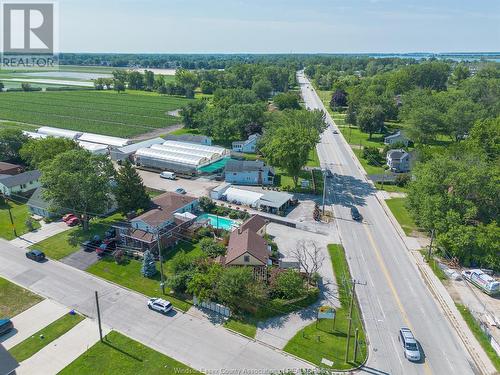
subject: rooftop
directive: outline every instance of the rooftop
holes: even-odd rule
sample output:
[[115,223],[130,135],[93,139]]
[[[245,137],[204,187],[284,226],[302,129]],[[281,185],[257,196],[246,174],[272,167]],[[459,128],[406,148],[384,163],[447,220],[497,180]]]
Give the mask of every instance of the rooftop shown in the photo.
[[4,172],[2,171],[7,171],[13,169],[22,169],[22,166],[15,164],[4,162],[0,162],[0,173]]
[[133,153],[134,152],[141,148],[149,147],[155,144],[161,144],[165,141],[164,140],[163,138],[158,137],[152,139],[146,140],[136,143],[135,143],[116,149],[120,152],[127,154]]
[[276,208],[280,208],[289,201],[293,199],[293,195],[288,193],[273,191],[267,191],[259,200],[259,204],[269,207]]
[[387,153],[387,157],[393,159],[399,159],[408,154],[405,150],[401,149],[395,149],[393,150],[389,150]]
[[195,135],[189,134],[175,135],[169,134],[165,136],[166,141],[167,140],[172,140],[190,142],[201,143],[211,138],[203,135]]
[[168,220],[173,220],[175,211],[197,200],[197,198],[192,197],[172,192],[166,192],[154,198],[152,201],[156,207],[131,220],[134,221],[143,221],[152,226],[158,226]]
[[255,232],[250,229],[243,230],[239,228],[233,231],[230,236],[227,253],[225,257],[225,265],[230,263],[247,252],[254,257],[266,265],[269,256],[267,248],[267,242]]
[[244,160],[237,160],[231,159],[226,163],[225,170],[226,172],[230,172],[253,171],[258,171],[262,170],[265,166],[264,162],[259,160],[252,161]]
[[0,183],[5,186],[9,188],[37,180],[41,175],[40,171],[36,170],[32,170],[15,175],[9,176],[11,175],[4,175],[0,176]]
[[239,228],[243,231],[247,229],[249,229],[254,232],[257,232],[269,222],[268,220],[261,216],[257,214],[255,215],[254,215],[246,221]]

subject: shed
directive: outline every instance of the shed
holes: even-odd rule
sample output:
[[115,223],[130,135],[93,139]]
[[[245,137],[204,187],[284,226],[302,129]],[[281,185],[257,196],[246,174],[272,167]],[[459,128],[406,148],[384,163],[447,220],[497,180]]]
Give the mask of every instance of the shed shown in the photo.
[[210,193],[210,197],[213,199],[219,200],[224,194],[231,185],[230,183],[223,183],[212,189]]
[[257,207],[259,199],[263,196],[263,194],[251,191],[235,188],[230,186],[226,191],[224,195],[227,201],[231,203],[247,205],[253,207]]
[[258,205],[261,210],[266,211],[273,213],[277,213],[282,212],[288,207],[293,199],[294,198],[292,194],[281,192],[272,191],[268,191],[258,200]]

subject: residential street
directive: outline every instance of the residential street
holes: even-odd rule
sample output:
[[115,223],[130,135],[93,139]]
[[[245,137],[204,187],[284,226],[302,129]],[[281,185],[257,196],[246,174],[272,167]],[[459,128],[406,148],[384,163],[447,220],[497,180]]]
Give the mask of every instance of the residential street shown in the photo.
[[8,241],[0,240],[0,276],[95,319],[97,318],[94,291],[98,290],[100,297],[100,305],[103,324],[196,369],[264,369],[309,368],[308,364],[252,340],[233,334],[221,327],[214,326],[210,322],[185,314],[175,312],[167,317],[147,309],[146,298],[136,293],[129,291],[59,262],[50,260],[44,263],[35,263],[25,257],[23,250],[12,245]]
[[[372,185],[367,182],[342,135],[332,133],[333,120],[328,114],[327,119],[330,126],[323,134],[317,149],[322,166],[331,170],[335,177],[329,179],[327,198],[328,204],[332,205],[339,233],[346,251],[352,275],[356,280],[367,284],[357,286],[357,293],[366,325],[370,351],[365,372],[375,374],[474,374],[474,364],[466,349],[426,287],[408,251],[375,195]],[[411,363],[405,359],[397,337],[399,328],[407,326],[411,329],[420,343],[425,357],[425,363]],[[299,73],[299,81],[304,99],[308,108],[326,110],[307,79]],[[349,208],[352,204],[357,206],[364,218],[363,223],[352,221]]]

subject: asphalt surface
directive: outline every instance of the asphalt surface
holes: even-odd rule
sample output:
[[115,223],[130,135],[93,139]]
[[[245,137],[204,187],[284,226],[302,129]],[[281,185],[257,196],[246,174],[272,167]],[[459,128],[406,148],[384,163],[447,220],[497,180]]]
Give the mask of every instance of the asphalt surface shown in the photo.
[[[476,372],[473,362],[458,336],[436,303],[422,279],[402,240],[386,215],[381,203],[377,200],[372,185],[368,183],[348,145],[341,134],[333,134],[332,130],[336,128],[331,117],[327,115],[328,128],[323,134],[317,150],[323,168],[327,168],[334,174],[327,182],[327,202],[333,208],[337,226],[345,249],[353,278],[367,285],[358,285],[356,289],[366,327],[370,349],[368,361],[364,371],[371,374],[472,374]],[[405,359],[402,348],[398,341],[398,330],[402,327],[409,327],[416,337],[424,354],[424,360],[419,363],[412,363]],[[298,78],[305,103],[309,109],[320,109],[328,113],[308,80],[299,72]],[[351,204],[357,206],[364,219],[362,223],[351,220],[350,209]]]
[[51,299],[80,312],[93,319],[97,318],[94,292],[98,290],[103,324],[126,335],[187,365],[199,370],[220,371],[215,373],[232,373],[243,370],[252,372],[265,369],[310,368],[308,364],[255,341],[233,334],[221,327],[188,314],[173,312],[166,316],[147,309],[147,298],[139,294],[120,287],[60,262],[49,260],[43,263],[36,263],[26,258],[23,249],[14,246],[8,242],[0,239],[0,276],[12,281],[45,297]]

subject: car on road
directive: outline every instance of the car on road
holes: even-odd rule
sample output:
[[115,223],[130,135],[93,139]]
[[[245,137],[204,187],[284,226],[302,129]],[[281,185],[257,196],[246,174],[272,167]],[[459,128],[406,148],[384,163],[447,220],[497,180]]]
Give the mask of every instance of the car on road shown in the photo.
[[26,257],[29,259],[39,262],[45,260],[46,256],[45,255],[42,251],[34,249],[25,253]]
[[421,355],[418,344],[410,329],[406,328],[401,328],[399,331],[398,339],[401,344],[403,348],[404,354],[407,359],[411,361],[420,361]]
[[78,225],[79,221],[80,220],[76,217],[74,216],[65,221],[68,226],[72,227]]
[[332,131],[333,134],[339,134],[338,130],[334,129]]
[[0,319],[0,335],[6,334],[7,333],[11,331],[14,327],[14,326],[11,320],[9,319]]
[[186,190],[182,188],[177,188],[175,191],[176,193],[181,194],[186,194]]
[[173,308],[172,304],[168,301],[160,298],[152,298],[148,300],[147,304],[149,309],[157,311],[161,313],[165,313],[169,312]]
[[357,208],[358,207],[352,206],[350,210],[351,212],[351,216],[353,220],[358,221],[362,221],[362,216]]
[[166,171],[164,171],[160,173],[160,177],[166,179],[175,180],[176,178],[176,177],[175,173]]

